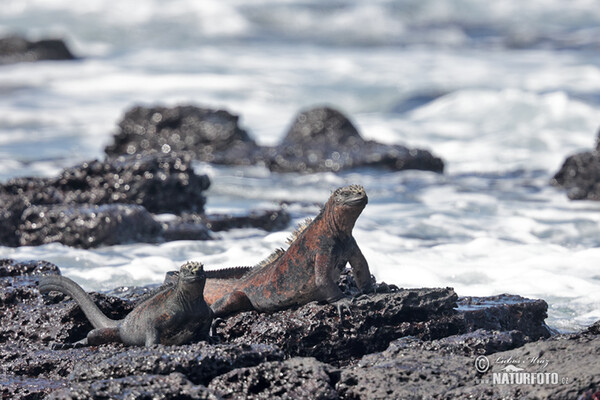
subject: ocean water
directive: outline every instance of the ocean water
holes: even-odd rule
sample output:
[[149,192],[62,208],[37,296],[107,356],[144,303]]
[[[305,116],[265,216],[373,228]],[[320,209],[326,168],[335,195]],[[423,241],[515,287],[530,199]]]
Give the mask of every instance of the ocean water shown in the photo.
[[[348,114],[365,138],[429,149],[446,161],[445,175],[417,171],[391,172],[367,169],[334,174],[276,174],[258,166],[245,169],[196,164],[196,171],[211,176],[207,212],[244,212],[254,208],[273,208],[286,199],[300,201],[289,208],[295,223],[315,214],[334,188],[351,183],[364,184],[371,200],[354,228],[356,238],[377,279],[403,287],[452,286],[459,295],[492,295],[506,292],[547,300],[550,326],[562,331],[577,330],[600,319],[600,202],[570,202],[564,193],[548,183],[567,155],[594,147],[600,112],[600,10],[592,0],[565,2],[554,0],[480,2],[473,0],[360,0],[210,1],[126,1],[4,0],[0,14],[0,34],[21,33],[32,39],[60,35],[81,59],[70,62],[40,62],[0,66],[0,182],[18,176],[48,176],[86,159],[101,158],[123,113],[132,105],[165,105],[188,104],[224,108],[241,116],[241,124],[261,144],[275,144],[284,136],[296,113],[307,106],[330,104]],[[294,226],[285,231],[272,233],[249,229],[221,233],[215,241],[178,241],[157,245],[135,244],[80,250],[58,244],[16,248],[0,247],[0,257],[49,260],[89,290],[104,290],[123,285],[141,285],[160,282],[165,272],[188,260],[200,260],[209,268],[254,264],[283,244]]]

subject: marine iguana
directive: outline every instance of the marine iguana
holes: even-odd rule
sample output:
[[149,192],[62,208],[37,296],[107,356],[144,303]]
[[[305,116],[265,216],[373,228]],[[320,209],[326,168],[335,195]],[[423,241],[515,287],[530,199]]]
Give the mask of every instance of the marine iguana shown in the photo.
[[[207,279],[204,292],[205,299],[218,317],[241,311],[254,310],[269,312],[307,303],[314,301],[335,302],[345,297],[337,284],[341,273],[347,262],[351,265],[354,277],[362,292],[372,291],[372,283],[368,264],[352,235],[352,230],[358,217],[368,202],[368,198],[363,187],[359,185],[351,185],[335,190],[321,211],[311,222],[307,222],[297,230],[287,250],[278,249],[269,258],[252,268],[240,267],[227,270],[207,271]],[[341,315],[340,303],[337,308]],[[231,276],[226,276],[230,270]]]
[[167,286],[139,304],[122,320],[114,320],[106,317],[94,303],[87,293],[76,283],[70,279],[62,276],[43,276],[40,280],[39,289],[41,293],[56,291],[69,295],[77,302],[94,328],[79,344],[97,345],[110,342],[121,342],[127,345],[151,345],[155,344],[178,345],[199,339],[207,338],[213,317],[213,312],[204,300],[203,291],[206,279],[202,262],[186,262],[181,266],[176,284]]

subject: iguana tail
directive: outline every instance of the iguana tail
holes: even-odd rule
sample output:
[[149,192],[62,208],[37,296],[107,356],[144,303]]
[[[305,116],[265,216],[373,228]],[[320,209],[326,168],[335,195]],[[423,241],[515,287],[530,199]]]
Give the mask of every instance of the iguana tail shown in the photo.
[[107,317],[97,306],[86,292],[76,283],[72,280],[66,277],[54,275],[40,277],[39,290],[42,293],[47,293],[51,291],[57,291],[68,295],[76,301],[95,329],[113,327],[117,326],[118,322]]

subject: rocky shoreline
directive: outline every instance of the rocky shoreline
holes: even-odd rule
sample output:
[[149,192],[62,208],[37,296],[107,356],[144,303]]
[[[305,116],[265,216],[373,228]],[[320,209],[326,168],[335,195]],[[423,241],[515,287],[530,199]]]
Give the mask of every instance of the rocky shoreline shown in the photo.
[[[417,169],[443,172],[443,161],[426,150],[410,149],[400,145],[386,145],[363,139],[349,119],[337,110],[325,107],[314,108],[300,112],[280,146],[260,147],[238,124],[238,117],[226,111],[187,106],[172,107],[134,107],[126,113],[114,138],[114,144],[106,148],[106,160],[92,160],[64,169],[58,176],[49,178],[29,177],[12,179],[0,185],[0,224],[6,228],[0,234],[0,245],[13,247],[39,245],[56,242],[75,247],[86,248],[135,242],[157,243],[175,240],[210,240],[213,232],[231,229],[253,227],[269,231],[285,229],[292,218],[284,209],[250,211],[247,215],[208,215],[204,213],[205,193],[211,184],[208,176],[195,174],[192,165],[195,160],[228,165],[262,165],[273,171],[309,173],[319,171],[338,171],[358,167],[381,168],[392,170]],[[156,216],[165,213],[173,215],[166,219]]]
[[[351,275],[344,273],[339,283],[344,292],[356,298],[341,319],[333,305],[314,303],[270,314],[251,312],[238,313],[218,323],[213,341],[179,346],[125,347],[120,344],[58,350],[56,344],[72,343],[84,337],[91,327],[73,300],[57,293],[43,298],[36,289],[39,274],[60,274],[58,267],[45,261],[0,260],[0,384],[2,397],[35,399],[130,398],[250,399],[293,398],[329,399],[438,398],[510,399],[515,398],[600,399],[600,321],[580,333],[554,334],[545,324],[547,302],[508,294],[482,298],[458,296],[452,288],[403,289],[375,282],[376,293],[360,296]],[[220,230],[253,227],[269,231],[287,228],[291,218],[285,209],[252,211],[245,215],[207,215],[204,210],[210,178],[195,173],[192,164],[195,160],[225,165],[262,165],[274,172],[335,172],[360,167],[394,170],[419,169],[443,173],[443,161],[428,151],[365,140],[347,117],[331,107],[318,107],[300,111],[280,145],[261,147],[238,124],[238,117],[226,111],[183,106],[175,107],[134,107],[126,113],[105,160],[93,160],[64,170],[52,178],[17,178],[0,185],[0,246],[39,245],[52,242],[83,248],[134,242],[156,243],[173,240],[210,240]],[[598,199],[599,149],[569,158],[551,182],[568,189],[571,199]],[[91,294],[102,310],[113,319],[122,318],[151,287],[115,289],[109,293]]]
[[[246,312],[231,316],[218,324],[213,343],[200,342],[181,346],[124,347],[121,343],[53,351],[52,343],[69,343],[83,338],[91,327],[75,303],[61,293],[42,297],[36,289],[39,274],[60,274],[58,266],[42,261],[20,262],[0,259],[0,377],[3,398],[54,398],[58,399],[109,398],[259,399],[264,398],[365,399],[392,398],[469,398],[484,399],[517,398],[592,399],[600,389],[600,322],[579,333],[564,335],[553,334],[545,324],[547,305],[544,301],[506,295],[484,298],[459,297],[451,288],[402,289],[382,283],[375,284],[376,293],[357,297],[341,320],[333,305],[315,303],[270,314]],[[105,313],[113,318],[121,318],[131,309],[136,299],[152,288],[119,288],[107,294],[92,293],[93,298]],[[535,384],[509,384],[493,380],[523,372],[558,377],[559,383]],[[352,277],[345,272],[339,286],[348,294],[358,293]],[[477,356],[486,356],[489,363],[487,370],[476,365]],[[508,364],[520,368],[519,373],[506,370]]]

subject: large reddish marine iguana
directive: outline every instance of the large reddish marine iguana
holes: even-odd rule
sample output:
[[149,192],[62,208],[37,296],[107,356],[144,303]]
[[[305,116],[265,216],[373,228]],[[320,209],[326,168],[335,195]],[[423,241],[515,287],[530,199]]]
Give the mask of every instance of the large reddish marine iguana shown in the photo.
[[[357,219],[368,202],[368,198],[363,187],[359,185],[351,185],[335,190],[317,217],[303,227],[299,228],[286,251],[279,249],[263,262],[252,268],[239,267],[228,270],[207,271],[208,278],[204,290],[205,299],[218,317],[241,311],[254,310],[270,312],[315,301],[334,302],[345,297],[337,284],[342,270],[349,261],[354,277],[362,292],[372,291],[372,283],[368,264],[352,235],[352,230]],[[337,308],[341,315],[340,303]]]
[[177,282],[173,285],[160,289],[150,297],[140,303],[122,320],[113,320],[104,315],[85,291],[76,283],[70,279],[62,276],[43,276],[40,280],[39,289],[41,293],[56,291],[69,295],[76,301],[95,329],[89,332],[86,339],[82,340],[79,344],[97,345],[110,342],[121,342],[127,345],[151,345],[155,344],[176,345],[188,343],[195,340],[207,338],[213,317],[213,312],[204,300],[203,293],[206,277],[202,264],[198,262],[187,262],[181,266]]

